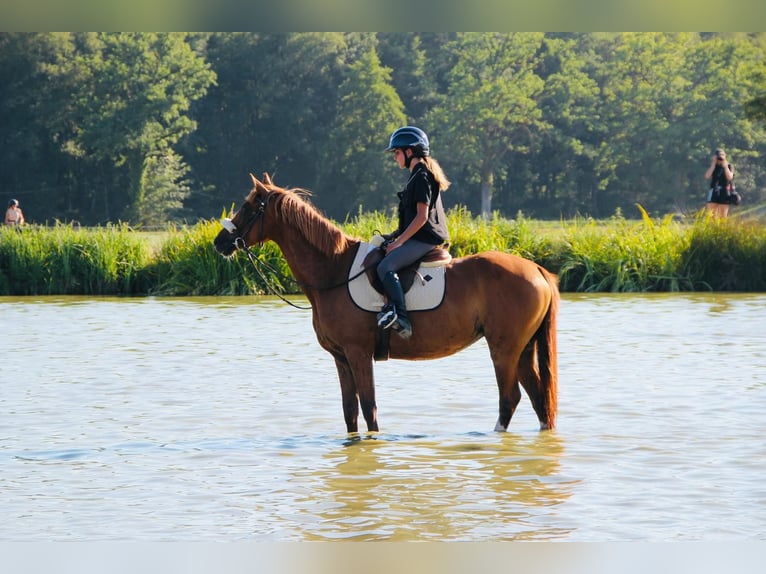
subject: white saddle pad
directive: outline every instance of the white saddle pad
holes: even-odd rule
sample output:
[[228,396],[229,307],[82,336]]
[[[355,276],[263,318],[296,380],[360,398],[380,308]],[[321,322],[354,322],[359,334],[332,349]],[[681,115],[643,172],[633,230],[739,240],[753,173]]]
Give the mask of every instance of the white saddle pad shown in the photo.
[[[430,310],[439,306],[443,301],[445,289],[445,266],[441,264],[421,264],[412,286],[405,295],[405,303],[408,311]],[[385,303],[384,297],[373,288],[368,279],[366,273],[362,274],[348,283],[349,294],[356,305],[363,310],[376,312],[380,311]],[[349,273],[349,279],[364,269],[363,262],[367,254],[377,246],[370,243],[361,242]]]

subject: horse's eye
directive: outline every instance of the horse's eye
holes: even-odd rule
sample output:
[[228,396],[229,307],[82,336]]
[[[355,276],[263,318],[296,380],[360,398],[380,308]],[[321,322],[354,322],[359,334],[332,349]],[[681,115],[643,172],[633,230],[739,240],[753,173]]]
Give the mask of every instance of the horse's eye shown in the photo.
[[237,229],[236,225],[233,222],[230,218],[222,218],[221,223],[222,227],[228,232],[232,234],[236,233]]

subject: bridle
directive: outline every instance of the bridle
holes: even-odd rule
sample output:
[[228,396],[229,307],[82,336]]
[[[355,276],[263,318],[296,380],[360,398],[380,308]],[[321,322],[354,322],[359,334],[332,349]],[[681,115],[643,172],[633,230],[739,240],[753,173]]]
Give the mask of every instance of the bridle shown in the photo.
[[253,209],[249,202],[246,201],[244,205],[248,206],[252,211],[243,226],[244,230],[240,233],[238,227],[231,218],[222,218],[221,223],[222,227],[233,236],[235,248],[249,252],[249,248],[247,246],[244,238],[248,235],[253,226],[259,219],[261,222],[261,236],[263,233],[263,227],[264,223],[266,202],[259,199],[257,208]]
[[[260,267],[264,267],[273,274],[280,275],[279,271],[265,261],[258,259],[251,249],[246,243],[245,238],[256,223],[260,220],[261,238],[263,234],[266,203],[268,199],[268,195],[266,201],[258,199],[258,206],[254,209],[247,200],[244,204],[253,210],[243,225],[244,230],[240,232],[238,227],[231,218],[221,218],[221,225],[232,236],[235,248],[245,252],[253,267],[265,285],[278,297],[284,302],[297,309],[304,310],[312,310],[311,306],[299,306],[287,299],[275,289]],[[364,268],[352,276],[336,284],[323,287],[318,287],[296,281],[301,288],[321,291],[334,289],[349,283],[367,272],[371,266]]]
[[286,303],[298,309],[305,310],[310,310],[311,306],[306,307],[297,305],[287,299],[273,287],[272,283],[261,269],[260,266],[266,267],[267,270],[274,274],[278,274],[280,272],[266,262],[259,259],[256,256],[246,243],[245,238],[249,233],[253,226],[259,221],[261,226],[261,236],[263,236],[266,202],[259,199],[257,207],[253,209],[250,203],[247,200],[243,206],[247,205],[252,211],[246,220],[243,226],[243,231],[240,232],[239,228],[230,217],[221,219],[221,225],[229,234],[233,236],[233,242],[236,249],[245,252],[253,267],[263,282],[272,293],[277,296]]

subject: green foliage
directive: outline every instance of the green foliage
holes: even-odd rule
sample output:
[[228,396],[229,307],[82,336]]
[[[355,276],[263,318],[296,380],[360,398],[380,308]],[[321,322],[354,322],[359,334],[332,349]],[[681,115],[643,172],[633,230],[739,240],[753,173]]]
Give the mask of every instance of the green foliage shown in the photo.
[[327,201],[322,205],[336,213],[346,215],[360,206],[369,211],[383,208],[395,199],[391,191],[398,184],[396,164],[380,151],[385,147],[387,136],[406,122],[402,101],[390,83],[390,69],[381,66],[377,53],[373,47],[357,61],[349,66],[348,76],[339,88],[338,120],[326,148],[329,152],[323,165],[328,178],[334,178],[337,191],[332,203]]
[[276,245],[272,243],[251,248],[256,257],[278,273],[267,272],[265,279],[258,274],[244,255],[228,259],[221,257],[213,247],[213,241],[221,228],[217,221],[204,221],[188,228],[170,229],[168,236],[149,271],[153,279],[152,294],[168,296],[269,294],[276,292],[297,292],[297,287],[292,279],[285,261]]
[[558,253],[560,282],[563,291],[604,292],[672,291],[696,289],[694,278],[678,274],[682,255],[688,247],[688,240],[682,228],[669,217],[660,222],[654,222],[642,208],[643,219],[639,222],[629,222],[618,214],[605,224],[590,220],[576,220],[571,223],[566,223],[563,237],[564,249]]
[[147,288],[146,278],[143,271],[150,258],[150,251],[146,243],[125,225],[112,226],[93,229],[77,229],[66,225],[58,224],[51,228],[31,226],[19,230],[4,227],[0,229],[0,295],[88,294],[131,294],[143,292]]
[[392,211],[388,213],[380,211],[364,212],[360,209],[355,217],[351,219],[346,219],[342,226],[345,232],[353,237],[368,241],[373,235],[390,233],[398,228],[398,216]]
[[145,191],[141,198],[137,200],[134,206],[135,224],[153,228],[161,228],[169,221],[179,219],[183,211],[183,202],[191,194],[190,183],[187,177],[189,168],[178,154],[170,150],[164,153],[151,156],[146,159],[143,177],[142,187]]
[[[561,291],[598,292],[681,291],[707,290],[766,291],[766,227],[753,221],[717,220],[701,216],[692,223],[678,223],[670,215],[655,221],[641,206],[642,220],[627,220],[618,212],[611,219],[599,221],[584,218],[555,222],[532,221],[520,214],[512,221],[495,214],[489,221],[462,208],[448,210],[447,215],[452,238],[450,250],[455,258],[489,250],[510,252],[534,260],[559,275]],[[242,252],[229,259],[222,258],[212,244],[221,227],[217,221],[202,221],[192,227],[168,227],[158,246],[156,236],[132,231],[125,225],[82,230],[60,225],[49,228],[31,226],[19,231],[9,227],[0,228],[0,295],[83,294],[149,294],[169,296],[205,295],[292,294],[301,292],[277,246],[271,242],[252,248],[258,271]],[[396,228],[396,216],[382,212],[358,215],[340,226],[350,235],[366,241],[377,233],[387,233]]]
[[432,148],[453,184],[445,198],[446,207],[462,206],[489,219],[495,210],[508,219],[520,210],[536,218],[570,218],[578,214],[602,218],[620,208],[627,213],[639,202],[653,213],[693,214],[702,204],[707,185],[703,176],[712,149],[723,146],[734,164],[737,184],[746,197],[742,211],[766,206],[766,131],[762,112],[766,81],[766,33],[254,33],[0,33],[0,190],[20,200],[30,222],[77,220],[88,226],[123,220],[146,228],[209,217],[247,192],[249,172],[269,171],[281,185],[311,188],[318,207],[339,220],[358,211],[386,210],[394,203],[400,175],[382,149],[392,128],[405,121],[423,127],[431,138]]
[[[551,243],[548,237],[535,233],[535,223],[526,219],[522,214],[518,214],[515,221],[502,218],[498,213],[494,213],[491,219],[474,216],[464,207],[458,207],[446,211],[448,229],[450,230],[450,252],[455,258],[483,251],[495,250],[510,252],[524,257],[536,259],[545,257],[550,253]],[[389,233],[397,228],[398,222],[396,215],[382,212],[360,213],[353,219],[345,222],[342,226],[345,232],[352,236],[368,241],[374,234]]]
[[[30,73],[41,75],[32,93],[23,96],[25,103],[41,112],[32,125],[47,130],[46,137],[55,147],[42,140],[39,151],[46,172],[52,168],[60,170],[55,176],[64,181],[72,179],[91,183],[74,187],[87,192],[69,196],[69,205],[87,203],[102,206],[104,219],[129,218],[134,224],[144,221],[146,194],[161,198],[163,193],[177,194],[178,188],[170,189],[165,185],[167,178],[157,179],[157,158],[174,158],[172,147],[196,128],[196,122],[188,113],[193,102],[203,96],[215,77],[208,65],[191,47],[186,34],[126,33],[61,33],[63,34],[13,35],[4,39],[8,44],[25,46],[39,57]],[[0,58],[0,82],[3,69]]]
[[688,245],[679,264],[697,283],[715,291],[766,291],[766,231],[762,225],[751,221],[740,221],[699,217],[688,236]]
[[450,72],[447,92],[428,118],[430,124],[441,127],[437,131],[446,143],[444,150],[458,155],[482,187],[482,215],[490,217],[494,178],[503,170],[509,151],[526,149],[530,131],[545,128],[538,100],[544,89],[545,82],[536,72],[543,35],[535,33],[461,33],[450,47],[456,55],[456,63]]

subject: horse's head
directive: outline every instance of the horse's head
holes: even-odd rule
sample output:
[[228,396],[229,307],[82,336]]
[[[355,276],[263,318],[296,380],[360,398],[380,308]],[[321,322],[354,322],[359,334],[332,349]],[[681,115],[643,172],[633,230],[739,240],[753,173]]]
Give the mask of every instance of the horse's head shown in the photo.
[[221,254],[228,257],[234,254],[237,250],[245,248],[264,240],[263,229],[266,206],[270,190],[274,185],[268,173],[263,173],[264,182],[259,181],[256,177],[250,174],[254,186],[244,203],[236,212],[232,218],[226,218],[221,221],[223,228],[215,238],[214,243],[216,250]]

